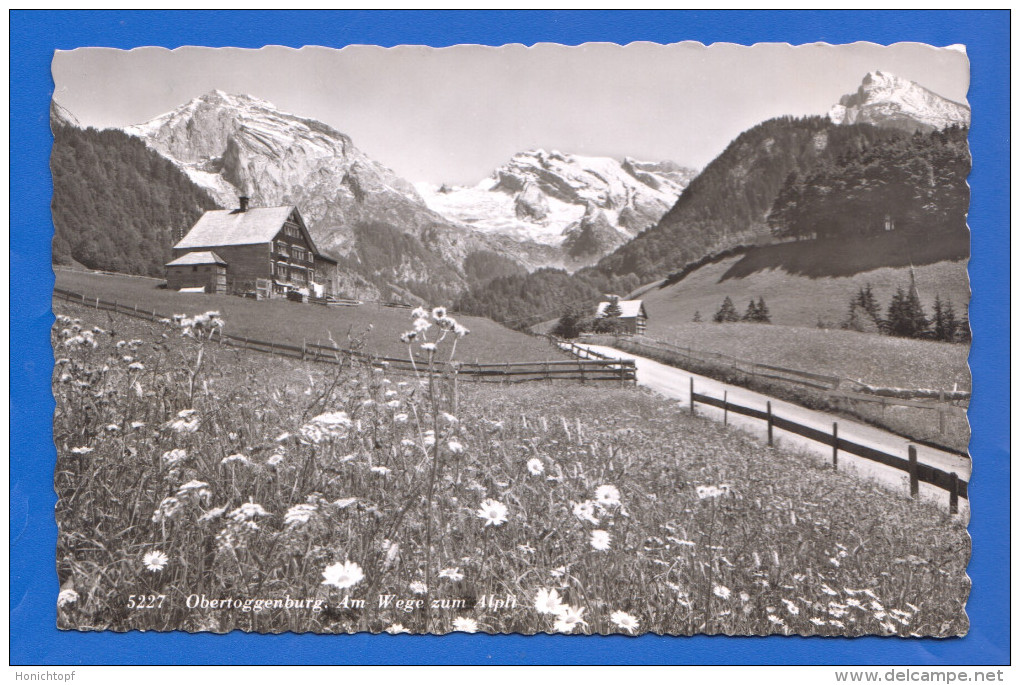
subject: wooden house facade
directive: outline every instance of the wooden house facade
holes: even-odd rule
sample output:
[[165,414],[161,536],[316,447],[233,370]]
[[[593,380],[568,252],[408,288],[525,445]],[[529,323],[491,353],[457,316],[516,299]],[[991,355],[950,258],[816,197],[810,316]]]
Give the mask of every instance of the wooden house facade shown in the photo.
[[259,297],[283,297],[295,292],[308,296],[336,296],[339,280],[337,261],[319,251],[311,237],[297,208],[293,206],[248,208],[247,198],[242,198],[239,209],[207,211],[191,229],[173,248],[174,260],[166,264],[168,287],[174,288],[186,280],[187,267],[207,265],[196,263],[200,259],[209,260],[208,254],[216,255],[216,268],[224,269],[223,292]]
[[596,317],[605,319],[608,315],[607,311],[614,302],[620,309],[618,319],[625,332],[634,335],[644,335],[647,325],[648,316],[642,300],[621,300],[614,298],[608,301],[601,302],[598,306]]

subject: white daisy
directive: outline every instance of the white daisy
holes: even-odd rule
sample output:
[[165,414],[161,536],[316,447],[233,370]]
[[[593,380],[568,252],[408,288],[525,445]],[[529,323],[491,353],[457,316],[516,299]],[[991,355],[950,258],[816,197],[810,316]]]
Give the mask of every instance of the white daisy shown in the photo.
[[360,566],[354,562],[346,561],[343,563],[337,563],[326,567],[322,574],[324,578],[322,584],[329,585],[341,589],[349,588],[361,582],[364,578],[364,574]]
[[477,512],[477,516],[485,520],[484,527],[493,526],[499,526],[507,521],[507,508],[504,504],[492,499],[488,499],[482,502],[481,507]]
[[610,619],[616,626],[633,634],[639,627],[639,622],[637,618],[623,611],[615,611],[610,615]]

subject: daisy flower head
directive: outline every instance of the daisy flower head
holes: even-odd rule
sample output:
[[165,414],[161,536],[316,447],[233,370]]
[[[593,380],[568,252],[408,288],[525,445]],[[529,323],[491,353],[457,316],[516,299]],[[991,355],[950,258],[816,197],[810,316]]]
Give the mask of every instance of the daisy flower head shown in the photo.
[[639,622],[637,618],[623,611],[615,611],[609,616],[612,623],[621,629],[633,634],[639,629]]
[[531,458],[527,463],[527,469],[531,475],[541,475],[544,471],[544,464],[540,459],[536,458]]
[[454,454],[459,454],[463,453],[464,449],[463,444],[456,440],[451,440],[447,442],[447,447],[450,452]]
[[146,569],[152,572],[158,572],[162,571],[169,561],[167,555],[160,551],[153,551],[145,554],[142,560]]
[[611,536],[606,530],[594,530],[591,534],[590,544],[595,549],[601,551],[607,551],[610,547]]
[[458,323],[454,325],[453,330],[455,334],[459,339],[465,336],[470,333],[470,330],[461,324]]
[[583,615],[586,609],[583,607],[575,607],[564,605],[559,614],[559,621],[571,626],[571,630],[580,625],[585,625],[588,623],[583,619]]
[[453,631],[458,632],[475,633],[478,629],[477,621],[469,617],[456,617],[453,622]]
[[456,582],[463,580],[465,576],[461,571],[459,567],[455,568],[448,568],[440,570],[438,577],[443,578]]
[[73,589],[64,589],[59,592],[57,600],[57,604],[58,608],[75,603],[79,598],[78,593]]
[[433,352],[437,349],[435,343],[428,342],[421,345],[421,349],[426,352]]
[[484,527],[493,526],[499,526],[507,521],[507,508],[504,504],[492,499],[488,499],[482,502],[481,507],[477,512],[477,516],[485,520]]
[[721,585],[715,585],[713,588],[713,594],[718,597],[724,600],[728,600],[731,595],[730,589],[725,586]]
[[421,334],[428,330],[432,324],[425,318],[417,318],[413,323],[413,330],[418,333]]
[[445,307],[440,306],[436,307],[432,310],[432,317],[437,321],[446,317],[447,315],[447,311]]
[[411,312],[411,318],[416,319],[427,318],[428,314],[424,307],[419,306]]
[[407,331],[401,334],[400,339],[404,344],[409,344],[413,342],[417,337],[418,333],[412,330],[413,331]]
[[578,503],[573,503],[573,514],[579,519],[597,525],[600,521],[594,516],[595,510],[593,502],[589,501]]
[[343,563],[338,563],[328,566],[324,569],[322,574],[324,578],[322,584],[327,585],[341,589],[345,589],[353,586],[364,580],[364,573],[359,565],[348,560]]
[[595,492],[596,502],[603,507],[610,507],[620,505],[620,492],[615,486],[607,484],[598,487]]
[[418,595],[422,595],[427,593],[427,586],[424,582],[420,581],[413,581],[409,584],[409,588],[413,594]]
[[536,610],[540,613],[545,614],[559,615],[566,608],[561,599],[556,589],[540,589],[537,593],[534,605]]
[[388,634],[395,635],[399,634],[410,633],[411,632],[400,623],[395,623],[388,626],[385,630]]

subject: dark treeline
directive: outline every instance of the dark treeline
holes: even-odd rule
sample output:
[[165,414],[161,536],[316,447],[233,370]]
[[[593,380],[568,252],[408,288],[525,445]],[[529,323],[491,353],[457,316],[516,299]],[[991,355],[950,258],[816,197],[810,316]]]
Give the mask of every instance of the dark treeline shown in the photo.
[[969,190],[966,181],[970,168],[970,157],[967,142],[967,128],[951,127],[947,129],[872,145],[852,148],[838,158],[822,161],[807,174],[791,170],[772,207],[767,220],[774,236],[785,238],[836,238],[867,234],[885,230],[931,231],[949,229],[964,230],[969,199]]
[[216,208],[216,203],[172,163],[146,147],[143,141],[116,130],[81,129],[57,124],[54,128],[54,144],[51,156],[53,183],[52,213],[54,222],[53,259],[56,264],[67,264],[74,260],[90,268],[161,277],[164,263],[169,260],[175,230],[189,229],[205,210]]
[[926,313],[912,279],[907,285],[897,288],[884,311],[875,296],[870,284],[861,287],[850,299],[846,316],[840,328],[861,332],[878,333],[900,337],[926,339],[944,342],[967,343],[971,340],[970,326],[966,308],[958,315],[951,299],[943,299],[940,294],[936,294],[930,318]]
[[513,328],[524,329],[546,320],[553,319],[576,310],[593,315],[595,307],[605,293],[628,293],[640,284],[635,276],[618,279],[608,278],[596,273],[570,275],[561,269],[543,268],[529,274],[498,277],[482,285],[473,287],[458,299],[456,309],[464,313],[488,317]]
[[792,171],[804,176],[819,164],[842,157],[846,153],[910,137],[907,133],[865,125],[837,125],[822,117],[782,117],[767,121],[742,133],[696,177],[660,222],[600,261],[597,266],[598,271],[619,275],[635,273],[643,283],[663,277],[683,265],[709,254],[759,240],[768,234],[766,218],[777,196]]

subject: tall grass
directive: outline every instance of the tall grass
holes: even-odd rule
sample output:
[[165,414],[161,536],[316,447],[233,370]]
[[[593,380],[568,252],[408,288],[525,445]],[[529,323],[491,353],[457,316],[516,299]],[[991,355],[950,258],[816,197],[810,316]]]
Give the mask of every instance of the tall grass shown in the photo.
[[460,382],[456,413],[451,384],[427,371],[403,376],[339,358],[334,369],[232,350],[131,318],[61,304],[54,332],[56,409],[59,626],[65,629],[354,632],[413,632],[726,633],[956,635],[967,631],[967,531],[937,510],[768,448],[635,389],[552,385],[509,388]]

